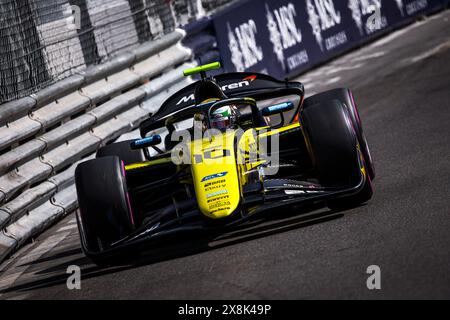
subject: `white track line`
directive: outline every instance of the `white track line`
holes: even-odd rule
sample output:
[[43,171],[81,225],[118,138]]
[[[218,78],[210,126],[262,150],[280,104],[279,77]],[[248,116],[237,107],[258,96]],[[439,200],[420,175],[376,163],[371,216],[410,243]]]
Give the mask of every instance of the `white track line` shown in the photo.
[[26,300],[29,296],[29,294],[22,294],[20,295],[15,296],[5,299],[8,300]]
[[337,77],[332,78],[328,80],[323,84],[328,85],[329,85],[337,83],[341,80],[341,77],[337,76]]
[[375,59],[383,56],[387,54],[386,53],[385,51],[379,51],[381,52],[377,52],[369,54],[356,57],[354,59],[353,58],[351,62],[359,62],[366,61],[371,59]]
[[338,73],[345,71],[349,71],[357,69],[362,67],[364,65],[361,63],[358,64],[346,66],[335,66],[337,67],[329,68],[331,69],[324,72],[324,73],[329,76],[333,74]]
[[77,228],[77,225],[75,224],[70,224],[65,226],[64,226],[58,229],[56,232],[59,232],[72,230]]
[[378,47],[383,46],[392,41],[416,28],[420,27],[429,22],[430,22],[430,19],[426,19],[426,20],[413,23],[413,24],[403,29],[401,29],[390,34],[386,36],[372,44],[367,47],[368,48],[374,48]]
[[450,49],[450,40],[447,40],[447,41],[425,52],[418,56],[412,58],[409,60],[413,63],[416,63],[423,60],[428,58],[439,53],[440,52]]

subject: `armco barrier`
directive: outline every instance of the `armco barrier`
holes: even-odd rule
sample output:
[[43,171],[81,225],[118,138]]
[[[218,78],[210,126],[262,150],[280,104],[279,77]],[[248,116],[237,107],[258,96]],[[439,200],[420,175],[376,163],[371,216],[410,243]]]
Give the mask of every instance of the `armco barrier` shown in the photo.
[[178,44],[185,33],[177,31],[162,38],[123,54],[104,64],[89,68],[85,71],[70,77],[26,98],[0,105],[0,261],[25,242],[44,230],[55,220],[74,210],[77,206],[77,201],[73,178],[76,165],[80,162],[90,158],[98,148],[137,128],[141,122],[157,109],[164,98],[192,80],[182,77],[182,70],[193,65],[186,62],[191,58],[191,51]]
[[348,50],[359,46],[372,39],[412,21],[419,16],[444,8],[449,0],[301,0],[245,0],[234,4],[212,17],[216,36],[222,62],[226,71],[247,71],[267,73],[279,78],[292,77],[318,64],[328,60]]
[[[177,32],[123,54],[104,64],[89,68],[28,97],[0,105],[0,261],[29,239],[35,236],[53,222],[76,208],[77,203],[73,177],[76,164],[90,158],[99,147],[117,138],[121,140],[139,136],[136,129],[141,121],[156,110],[167,96],[190,81],[180,77],[191,52],[178,45],[183,34]],[[221,58],[227,71],[263,71],[280,78],[292,76],[403,24],[413,21],[416,17],[448,6],[449,0],[383,0],[377,1],[343,0],[248,0],[236,3],[206,22],[207,32],[201,27],[192,29],[186,42],[195,50],[202,63],[216,58],[217,52],[212,36],[216,37]],[[379,27],[373,28],[373,7],[369,8],[365,4],[380,5]]]

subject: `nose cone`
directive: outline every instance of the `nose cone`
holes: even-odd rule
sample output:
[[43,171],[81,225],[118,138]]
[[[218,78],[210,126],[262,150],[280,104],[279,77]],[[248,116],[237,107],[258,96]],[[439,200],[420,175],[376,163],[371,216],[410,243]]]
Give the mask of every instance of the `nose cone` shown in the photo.
[[213,139],[207,139],[194,141],[191,145],[192,176],[193,176],[196,195],[199,208],[204,215],[213,219],[220,219],[230,216],[238,208],[240,201],[240,186],[234,148],[235,133],[226,133],[221,136],[217,136]]

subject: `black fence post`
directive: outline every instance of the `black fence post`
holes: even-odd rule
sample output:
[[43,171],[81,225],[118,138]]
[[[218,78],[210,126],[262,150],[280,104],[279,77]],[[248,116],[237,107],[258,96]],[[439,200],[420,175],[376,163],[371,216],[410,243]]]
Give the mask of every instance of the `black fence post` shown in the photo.
[[47,69],[46,61],[44,57],[43,50],[44,48],[41,43],[35,20],[35,15],[34,15],[30,5],[30,0],[18,2],[20,4],[18,10],[22,23],[20,26],[20,31],[23,41],[23,47],[25,51],[25,59],[27,60],[27,64],[30,68],[30,79],[32,87],[37,87],[51,79]]
[[80,10],[81,18],[80,16],[81,26],[77,31],[83,53],[85,64],[88,65],[96,64],[100,62],[100,55],[99,55],[94,33],[94,28],[92,24],[87,6],[86,0],[69,0],[70,6],[77,6]]
[[151,39],[152,36],[148,19],[147,12],[145,12],[149,9],[145,6],[144,0],[128,0],[131,11],[135,26],[137,35],[139,40],[139,43],[143,43]]

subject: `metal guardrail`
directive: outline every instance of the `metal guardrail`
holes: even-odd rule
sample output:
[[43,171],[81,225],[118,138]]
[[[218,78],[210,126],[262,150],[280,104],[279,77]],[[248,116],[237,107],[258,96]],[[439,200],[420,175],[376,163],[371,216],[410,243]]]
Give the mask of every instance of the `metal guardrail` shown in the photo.
[[74,181],[74,172],[77,164],[90,158],[98,148],[136,129],[143,120],[156,111],[166,96],[192,80],[182,77],[182,69],[189,67],[186,63],[191,57],[191,51],[181,46],[179,42],[183,36],[183,32],[175,32],[160,39],[123,54],[104,64],[95,66],[59,82],[33,95],[1,105],[0,113],[0,262],[26,241],[43,231],[54,221],[76,209],[77,203]]

